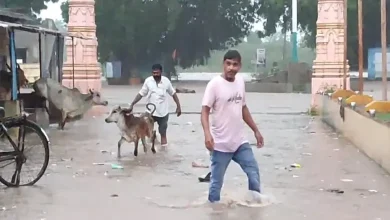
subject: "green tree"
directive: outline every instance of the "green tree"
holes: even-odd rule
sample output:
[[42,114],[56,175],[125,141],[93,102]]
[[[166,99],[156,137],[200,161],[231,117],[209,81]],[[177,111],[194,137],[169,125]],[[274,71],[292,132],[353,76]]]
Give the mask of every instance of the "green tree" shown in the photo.
[[[278,32],[270,37],[258,38],[256,32],[251,32],[247,38],[247,42],[243,42],[233,48],[239,50],[243,59],[241,72],[252,72],[256,71],[255,66],[252,62],[255,58],[257,48],[264,48],[266,51],[267,60],[266,61],[266,67],[257,69],[258,72],[270,72],[274,62],[278,62],[278,67],[283,70],[287,67],[292,53],[287,53],[285,61],[283,59],[283,43],[284,45],[283,33]],[[196,66],[192,68],[186,69],[177,68],[179,72],[217,72],[221,71],[222,65],[222,61],[224,54],[227,50],[221,50],[217,51],[212,51],[210,57],[207,62],[207,66]],[[298,52],[301,62],[305,62],[311,65],[313,60],[315,57],[314,51],[310,48],[306,48],[301,46],[298,48]],[[287,42],[286,49],[287,51],[291,50],[291,46],[290,42]]]
[[[291,22],[291,0],[264,0],[262,4],[258,7],[257,14],[265,19],[264,30],[258,32],[259,37],[269,36],[275,33],[278,26],[282,26],[284,30],[290,30]],[[368,48],[380,46],[380,1],[363,1],[363,11],[364,17],[363,21],[364,31],[363,37],[364,51],[364,59],[365,67],[367,64],[367,56]],[[298,21],[300,29],[305,33],[305,38],[304,40],[306,45],[313,48],[315,47],[316,26],[317,14],[317,6],[318,0],[298,0]],[[358,61],[357,57],[358,51],[358,40],[357,36],[358,32],[357,23],[357,0],[348,0],[348,36],[348,58],[352,69],[356,69]],[[388,25],[387,30],[390,26],[390,17],[388,17],[387,22]],[[388,4],[390,4],[390,0],[387,0]],[[388,40],[390,40],[390,36],[388,34]]]
[[[255,19],[255,9],[250,0],[215,0],[211,1],[199,0],[156,0],[152,1],[132,0],[118,0],[114,3],[104,0],[96,0],[95,12],[96,10],[97,35],[99,42],[99,54],[101,61],[116,59],[122,61],[124,71],[131,71],[135,69],[149,68],[150,64],[154,62],[163,62],[167,71],[174,71],[174,66],[178,65],[184,68],[204,64],[209,57],[212,50],[219,50],[234,46],[241,42],[242,38],[248,34]],[[64,20],[68,20],[68,6],[66,2],[62,7]],[[176,49],[177,60],[172,60],[172,54]]]
[[0,0],[0,8],[7,8],[16,9],[20,9],[25,13],[30,15],[34,15],[33,14],[32,12],[39,13],[42,9],[46,9],[48,7],[44,4],[51,1],[52,2],[58,2],[58,0]]

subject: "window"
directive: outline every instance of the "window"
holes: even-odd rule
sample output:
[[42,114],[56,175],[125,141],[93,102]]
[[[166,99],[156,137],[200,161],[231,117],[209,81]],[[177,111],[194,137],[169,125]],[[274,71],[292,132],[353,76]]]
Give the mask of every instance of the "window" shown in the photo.
[[27,58],[27,48],[17,48],[16,51],[16,56],[18,60],[22,60],[24,64],[25,62],[26,64]]

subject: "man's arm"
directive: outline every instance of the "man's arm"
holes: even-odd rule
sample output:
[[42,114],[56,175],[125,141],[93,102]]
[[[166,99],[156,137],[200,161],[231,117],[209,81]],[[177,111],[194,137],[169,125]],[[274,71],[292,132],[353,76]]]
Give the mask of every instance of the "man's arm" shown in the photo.
[[169,83],[168,88],[167,90],[168,94],[172,96],[178,108],[179,106],[180,108],[180,102],[175,90],[173,87],[171,82],[169,81],[168,81]]
[[210,135],[211,135],[210,132],[209,117],[211,108],[214,104],[216,99],[215,96],[215,94],[213,86],[212,81],[210,81],[207,86],[205,90],[204,96],[202,101],[201,118],[201,122],[205,136]]
[[138,93],[130,105],[131,107],[131,108],[142,99],[143,96],[142,96]]
[[203,105],[202,107],[201,114],[201,122],[203,130],[205,135],[209,135],[210,133],[209,117],[210,111],[211,108],[208,106]]
[[258,128],[253,119],[250,112],[249,111],[248,107],[245,104],[242,108],[242,115],[243,119],[247,125],[251,128],[254,133],[259,132]]
[[175,104],[176,102],[177,107],[179,107],[179,109],[181,105],[180,104],[179,98],[178,97],[176,93],[174,93],[172,97],[173,97]]
[[132,109],[134,105],[139,102],[142,98],[143,97],[147,95],[149,91],[147,84],[147,81],[145,81],[141,89],[134,99],[130,105],[130,106]]
[[244,84],[242,104],[242,115],[243,119],[247,125],[251,128],[254,133],[259,132],[258,128],[253,119],[246,104],[245,86],[245,84]]

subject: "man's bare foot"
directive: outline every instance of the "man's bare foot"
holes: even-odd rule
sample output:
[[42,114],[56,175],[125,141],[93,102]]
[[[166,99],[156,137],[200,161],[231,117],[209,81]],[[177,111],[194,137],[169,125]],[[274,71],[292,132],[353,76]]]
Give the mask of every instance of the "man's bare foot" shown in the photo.
[[161,146],[166,146],[167,144],[167,137],[165,136],[161,136]]

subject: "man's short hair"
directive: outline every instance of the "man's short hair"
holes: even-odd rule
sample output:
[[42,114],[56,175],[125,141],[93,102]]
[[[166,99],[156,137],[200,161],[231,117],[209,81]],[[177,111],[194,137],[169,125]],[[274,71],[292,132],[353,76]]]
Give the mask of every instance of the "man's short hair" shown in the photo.
[[153,64],[152,66],[152,70],[160,70],[162,73],[163,68],[161,64]]
[[228,50],[225,54],[223,60],[224,61],[228,59],[231,60],[236,60],[241,63],[241,57],[240,53],[236,50]]

